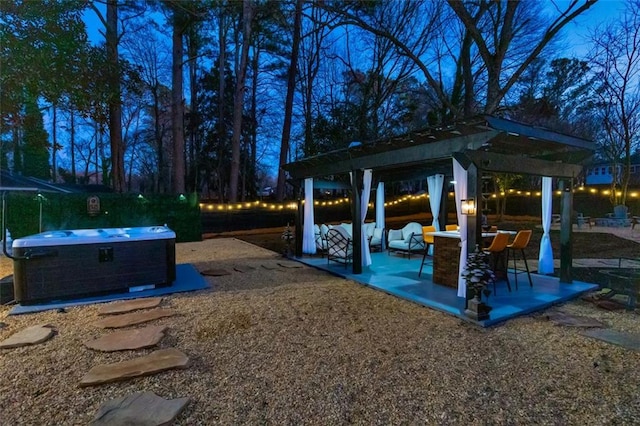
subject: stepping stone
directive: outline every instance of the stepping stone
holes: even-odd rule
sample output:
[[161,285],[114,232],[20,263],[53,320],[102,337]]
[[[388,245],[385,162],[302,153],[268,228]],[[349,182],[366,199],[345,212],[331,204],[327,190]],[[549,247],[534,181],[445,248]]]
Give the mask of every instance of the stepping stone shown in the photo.
[[265,264],[261,265],[264,269],[269,270],[279,270],[280,268],[276,266],[270,265],[263,265]]
[[297,269],[298,268],[302,268],[302,265],[300,265],[296,263],[291,263],[278,263],[279,266],[286,268],[293,268]]
[[636,333],[631,333],[621,332],[609,329],[591,329],[583,332],[582,335],[604,341],[613,344],[618,345],[630,350],[640,351],[640,334]]
[[81,380],[79,386],[83,387],[108,383],[124,380],[131,378],[149,375],[171,369],[188,367],[189,359],[186,355],[177,349],[173,348],[168,348],[155,351],[148,355],[117,363],[98,365],[92,368]]
[[169,400],[162,398],[151,392],[137,392],[126,396],[110,400],[105,403],[100,407],[91,424],[96,426],[119,425],[153,426],[168,425],[172,423],[189,401],[189,398],[180,398]]
[[250,271],[255,270],[255,268],[250,266],[242,265],[236,265],[238,266],[234,266],[234,270],[238,272],[245,273]]
[[17,332],[6,339],[0,342],[0,349],[6,349],[19,347],[41,343],[52,337],[55,333],[53,326],[46,324],[41,324],[39,325],[32,326]]
[[582,316],[574,315],[559,311],[550,312],[546,315],[549,320],[553,322],[557,325],[561,325],[565,326],[587,328],[605,328],[608,326],[606,324],[600,321],[593,318]]
[[221,276],[230,275],[230,272],[226,270],[222,269],[210,269],[199,272],[201,275],[210,276]]
[[112,303],[110,304],[104,305],[98,310],[98,315],[107,315],[124,313],[136,310],[155,308],[162,302],[162,298],[156,297],[154,298],[143,298]]
[[621,310],[625,309],[625,306],[615,301],[606,299],[597,299],[593,301],[595,305],[603,309],[611,311]]
[[134,350],[154,346],[164,337],[164,333],[168,326],[149,326],[147,327],[130,330],[117,331],[110,334],[84,343],[85,346],[91,349],[107,352],[126,350]]
[[129,313],[111,316],[95,322],[95,325],[102,328],[119,328],[142,323],[165,317],[176,315],[176,310],[158,308],[153,310]]

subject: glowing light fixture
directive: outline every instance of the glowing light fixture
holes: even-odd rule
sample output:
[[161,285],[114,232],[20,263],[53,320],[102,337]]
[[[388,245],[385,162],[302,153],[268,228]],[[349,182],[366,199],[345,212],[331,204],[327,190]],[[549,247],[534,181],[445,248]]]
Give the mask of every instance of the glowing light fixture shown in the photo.
[[465,199],[461,200],[461,213],[465,215],[475,215],[476,206],[475,205],[475,200],[472,198],[468,199]]

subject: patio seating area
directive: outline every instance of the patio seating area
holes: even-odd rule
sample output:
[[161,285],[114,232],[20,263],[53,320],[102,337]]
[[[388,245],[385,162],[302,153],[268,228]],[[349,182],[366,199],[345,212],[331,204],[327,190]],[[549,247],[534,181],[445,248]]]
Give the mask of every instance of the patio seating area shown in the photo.
[[[303,263],[329,272],[412,302],[453,315],[463,320],[485,327],[491,326],[519,316],[528,314],[578,297],[582,294],[597,289],[599,285],[575,281],[571,284],[559,283],[559,278],[531,273],[532,286],[520,286],[518,290],[508,291],[507,282],[503,280],[496,283],[497,295],[491,294],[487,302],[492,308],[489,319],[484,321],[475,321],[464,315],[465,303],[464,298],[458,298],[455,289],[433,283],[432,278],[433,269],[430,264],[423,265],[421,277],[417,277],[422,261],[422,256],[417,256],[410,259],[400,256],[389,256],[384,253],[372,253],[372,265],[361,274],[354,274],[342,265],[336,264],[327,264],[326,260],[318,257],[306,257],[295,259]],[[514,270],[507,270],[511,280],[515,279]]]
[[614,212],[608,214],[603,218],[595,218],[595,225],[599,226],[614,227],[625,227],[632,226],[632,218],[628,211],[628,207],[623,205],[619,205],[614,207]]

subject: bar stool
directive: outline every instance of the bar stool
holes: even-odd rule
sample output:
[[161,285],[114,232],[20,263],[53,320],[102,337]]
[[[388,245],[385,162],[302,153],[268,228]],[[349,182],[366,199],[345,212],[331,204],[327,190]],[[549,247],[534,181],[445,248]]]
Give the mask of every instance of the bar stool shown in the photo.
[[524,271],[516,269],[516,265],[517,251],[520,250],[525,266],[530,285],[532,288],[532,282],[524,250],[528,245],[532,234],[532,230],[520,230],[517,234],[514,240],[511,244],[507,245],[507,265],[509,260],[509,251],[513,252],[514,268],[515,281],[516,285],[516,291],[518,288],[518,281],[517,277],[519,273],[523,273]]
[[445,225],[445,230],[448,231],[457,231],[458,229],[458,225],[456,224],[447,224],[449,225]]
[[435,232],[436,230],[435,226],[423,226],[422,228],[424,247],[424,252],[419,272],[418,277],[420,277],[430,245],[431,247],[434,243],[434,236],[425,235],[430,232]]
[[[505,233],[497,233],[492,242],[490,246],[483,250],[486,254],[487,253],[491,254],[492,260],[492,270],[496,273],[498,266],[498,262],[502,263],[501,271],[503,271],[506,279],[509,292],[511,292],[510,284],[507,272],[507,263],[505,262],[504,255],[506,249],[508,245],[509,234]],[[496,293],[496,285],[494,279],[494,296]]]

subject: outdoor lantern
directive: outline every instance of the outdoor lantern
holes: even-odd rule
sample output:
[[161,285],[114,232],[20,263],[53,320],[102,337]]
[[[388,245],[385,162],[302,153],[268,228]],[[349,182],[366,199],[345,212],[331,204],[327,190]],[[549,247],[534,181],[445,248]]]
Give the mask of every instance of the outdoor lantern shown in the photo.
[[475,204],[475,200],[472,198],[468,199],[462,199],[461,202],[461,213],[465,215],[474,215],[476,209]]

